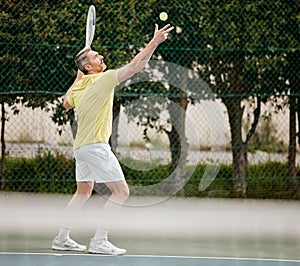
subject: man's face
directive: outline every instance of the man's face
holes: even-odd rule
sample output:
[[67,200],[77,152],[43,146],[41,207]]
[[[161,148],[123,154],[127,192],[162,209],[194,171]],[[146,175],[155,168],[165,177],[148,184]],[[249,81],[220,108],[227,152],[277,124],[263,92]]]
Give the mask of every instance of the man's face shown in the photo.
[[89,51],[87,55],[87,59],[89,63],[87,65],[86,63],[86,68],[89,72],[89,74],[95,74],[103,72],[106,68],[106,66],[103,59],[105,58],[103,56],[98,54],[98,52],[94,51]]

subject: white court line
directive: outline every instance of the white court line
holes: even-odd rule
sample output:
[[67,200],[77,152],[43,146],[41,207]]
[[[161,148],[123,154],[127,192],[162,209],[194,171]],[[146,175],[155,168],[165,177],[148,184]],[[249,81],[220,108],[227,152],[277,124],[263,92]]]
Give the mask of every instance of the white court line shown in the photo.
[[116,257],[143,258],[168,258],[189,259],[198,259],[219,260],[233,260],[238,261],[236,260],[251,261],[256,261],[285,262],[289,262],[300,263],[300,260],[289,260],[277,259],[255,258],[248,258],[226,257],[209,257],[187,256],[171,256],[149,255],[124,255],[120,256],[108,255],[93,254],[77,253],[79,254],[71,253],[73,254],[67,253],[64,254],[60,253],[31,253],[11,252],[0,252],[0,255],[33,255],[54,256],[88,256],[97,257],[101,256],[106,257]]

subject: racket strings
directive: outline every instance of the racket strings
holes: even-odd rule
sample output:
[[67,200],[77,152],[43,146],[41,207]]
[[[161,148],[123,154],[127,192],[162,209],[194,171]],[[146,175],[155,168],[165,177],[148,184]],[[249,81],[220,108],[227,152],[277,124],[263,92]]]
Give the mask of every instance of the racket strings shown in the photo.
[[90,47],[94,37],[95,28],[96,20],[96,14],[95,7],[92,5],[91,5],[88,11],[87,21],[86,32],[86,41],[85,45],[86,47]]

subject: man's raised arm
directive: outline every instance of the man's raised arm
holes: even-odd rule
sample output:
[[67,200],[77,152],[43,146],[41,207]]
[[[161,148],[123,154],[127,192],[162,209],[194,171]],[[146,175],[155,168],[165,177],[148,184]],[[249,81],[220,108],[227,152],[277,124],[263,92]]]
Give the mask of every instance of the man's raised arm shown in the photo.
[[157,24],[155,24],[155,30],[154,35],[152,39],[141,52],[138,53],[130,63],[122,67],[118,70],[118,78],[119,82],[123,82],[142,70],[150,59],[153,53],[160,43],[164,42],[167,39],[168,33],[174,29],[174,27],[172,27],[168,24],[159,30]]
[[85,74],[79,70],[78,70],[76,78],[74,82],[70,88],[68,90],[64,97],[64,99],[63,106],[67,109],[71,109],[74,107],[72,106],[68,103],[68,98],[71,93],[74,86],[78,81],[82,79],[82,76]]

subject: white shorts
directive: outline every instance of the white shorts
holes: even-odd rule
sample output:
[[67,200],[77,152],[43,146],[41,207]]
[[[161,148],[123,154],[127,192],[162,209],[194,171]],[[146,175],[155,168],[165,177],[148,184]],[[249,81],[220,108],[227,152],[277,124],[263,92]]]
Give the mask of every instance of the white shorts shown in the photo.
[[91,181],[95,181],[96,183],[100,183],[113,182],[125,180],[125,178],[119,163],[116,157],[111,150],[111,148],[108,144],[102,143],[92,143],[94,144],[85,145],[75,150],[74,153],[76,161],[76,182]]

